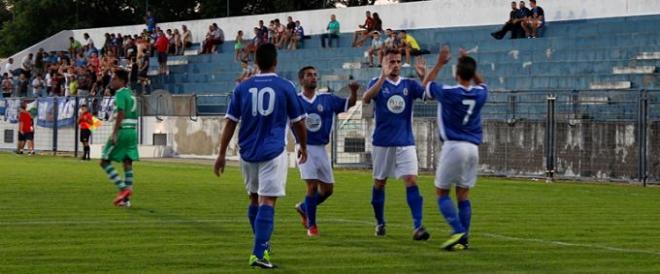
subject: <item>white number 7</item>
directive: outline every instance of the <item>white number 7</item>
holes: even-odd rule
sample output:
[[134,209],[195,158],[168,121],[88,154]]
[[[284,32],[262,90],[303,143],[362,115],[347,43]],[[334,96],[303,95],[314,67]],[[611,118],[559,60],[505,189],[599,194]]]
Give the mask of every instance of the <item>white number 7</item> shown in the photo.
[[469,119],[473,112],[476,102],[475,100],[464,100],[463,99],[462,104],[468,106],[467,114],[466,115],[463,120],[463,125],[466,125],[469,121]]

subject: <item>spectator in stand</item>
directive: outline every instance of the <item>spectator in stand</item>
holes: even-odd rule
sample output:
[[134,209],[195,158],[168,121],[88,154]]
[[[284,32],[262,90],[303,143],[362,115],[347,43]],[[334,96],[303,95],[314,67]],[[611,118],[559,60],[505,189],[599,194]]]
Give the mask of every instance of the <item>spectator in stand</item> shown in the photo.
[[212,46],[214,33],[214,30],[212,25],[210,25],[204,41],[202,47],[202,54],[206,54],[211,53]]
[[52,91],[51,96],[59,96],[63,95],[62,85],[64,84],[65,80],[62,74],[57,71],[58,70],[53,70],[52,73],[53,77],[52,78]]
[[18,91],[16,95],[18,97],[26,97],[28,94],[29,83],[29,79],[25,73],[21,73],[19,77],[17,87],[18,85]]
[[38,73],[37,75],[32,82],[32,85],[33,97],[46,97],[45,81],[44,81],[41,73]]
[[168,73],[167,64],[168,55],[169,49],[169,42],[162,30],[160,30],[158,39],[157,39],[155,44],[156,50],[158,54],[159,70],[159,75],[163,75]]
[[135,57],[132,57],[129,61],[128,67],[129,69],[129,78],[130,88],[134,91],[136,91],[137,84],[139,80],[138,78],[139,70],[139,65]]
[[29,53],[22,61],[22,69],[21,74],[25,74],[26,77],[29,78],[31,77],[33,68],[34,67],[33,63],[33,59],[34,55],[31,53]]
[[366,16],[365,23],[362,25],[358,26],[359,30],[356,31],[354,35],[354,39],[352,43],[353,48],[354,47],[360,47],[362,46],[364,42],[375,29],[375,21],[371,15],[371,11],[366,11]]
[[268,27],[268,40],[266,40],[270,43],[275,44],[276,41],[275,40],[276,33],[275,20],[271,20]]
[[8,76],[13,76],[15,75],[15,71],[11,69],[12,64],[13,66],[14,60],[13,58],[9,58],[7,61],[6,65],[5,63],[4,73],[6,73],[10,75]]
[[235,39],[234,52],[235,50],[235,61],[239,62],[238,61],[243,59],[244,53],[245,52],[244,45],[244,34],[242,30],[239,30]]
[[181,34],[178,29],[176,29],[173,31],[174,43],[175,51],[175,55],[183,55],[184,47],[184,46]]
[[86,97],[90,95],[90,91],[92,87],[92,83],[91,74],[87,69],[82,68],[78,70],[77,77],[77,87],[78,90],[76,95]]
[[80,114],[78,120],[79,127],[80,131],[80,141],[83,145],[83,154],[82,159],[83,161],[87,160],[91,160],[90,155],[90,150],[89,141],[92,133],[90,129],[94,122],[92,114],[90,113],[87,105],[83,104],[80,108]]
[[273,42],[278,48],[282,48],[285,40],[286,38],[286,30],[285,26],[281,24],[279,19],[275,19],[274,24],[275,22],[275,32]]
[[88,61],[84,56],[82,52],[77,54],[75,62],[75,66],[78,68],[86,67],[88,65]]
[[172,55],[176,55],[176,50],[175,39],[173,31],[171,29],[167,29],[166,31],[166,35],[168,39],[169,43],[169,49],[168,54]]
[[84,33],[83,38],[84,36],[84,42],[83,49],[85,52],[85,56],[88,57],[94,52],[98,51],[97,50],[95,46],[94,42],[88,33]]
[[304,30],[299,20],[295,22],[296,25],[292,36],[290,40],[289,47],[289,49],[294,50],[298,48],[305,37],[304,36]]
[[241,63],[242,72],[236,80],[237,85],[246,80],[251,78],[252,76],[256,74],[256,70],[251,66],[249,64],[248,60],[242,60]]
[[269,38],[269,31],[267,27],[264,24],[263,20],[259,20],[259,24],[257,28],[258,28],[259,32],[258,31],[259,42],[257,45],[257,46],[267,43]]
[[337,42],[337,47],[339,47],[339,42],[340,25],[338,21],[336,20],[336,16],[332,13],[330,22],[329,22],[327,28],[326,26],[327,33],[321,35],[321,44],[324,49],[326,46],[326,40],[328,40],[328,47],[331,47],[331,40],[336,38]]
[[13,82],[10,77],[9,73],[6,72],[3,74],[3,78],[1,83],[3,98],[7,98],[13,96],[14,88]]
[[518,23],[517,18],[519,11],[517,7],[517,3],[514,1],[515,2],[511,2],[511,9],[508,20],[502,28],[498,31],[491,33],[492,37],[498,40],[502,39],[506,34],[507,32],[511,31],[511,39],[515,39],[516,37],[514,30],[516,23]]
[[406,55],[406,63],[403,64],[402,67],[411,67],[410,62],[411,64],[411,55],[416,56],[420,55],[421,53],[421,49],[418,43],[414,37],[406,32],[405,30],[401,30],[399,33],[399,37],[400,37],[402,43],[402,47],[404,48]]
[[18,145],[16,153],[19,154],[23,154],[23,150],[27,142],[29,151],[27,155],[35,155],[33,142],[34,138],[34,134],[33,119],[31,114],[27,110],[27,102],[21,102],[20,107],[19,119],[18,128]]
[[82,47],[81,43],[77,40],[74,39],[74,37],[70,37],[69,39],[70,41],[69,52],[71,56],[75,56],[82,48]]
[[288,15],[286,28],[284,34],[284,38],[281,46],[282,48],[287,47],[285,48],[290,48],[290,44],[293,38],[296,27],[296,25],[291,16],[289,16]]
[[374,20],[374,30],[380,32],[381,34],[383,33],[382,22],[381,18],[380,18],[378,13],[373,13],[372,16]]
[[216,52],[221,45],[224,44],[225,38],[224,31],[215,23],[212,24],[215,30],[214,35],[214,42],[212,50],[212,52]]
[[541,7],[537,5],[537,0],[530,0],[530,5],[532,8],[529,15],[528,19],[522,23],[522,26],[525,31],[528,38],[537,38],[537,31],[542,28],[543,28],[545,24],[545,20],[544,11]]
[[153,33],[155,31],[156,25],[156,20],[154,16],[152,15],[151,11],[147,11],[147,12],[144,18],[146,26],[147,26],[147,30],[149,33]]
[[78,81],[78,77],[73,68],[72,67],[68,77],[68,95],[66,96],[78,96],[78,87],[79,89]]
[[368,51],[369,59],[369,67],[373,67],[374,65],[373,61],[373,57],[376,56],[378,57],[378,67],[381,67],[382,63],[382,56],[383,52],[384,44],[380,37],[380,32],[376,31],[372,31],[372,42],[370,47]]
[[149,63],[150,61],[148,54],[146,54],[147,49],[143,49],[144,53],[143,51],[142,57],[138,62],[139,68],[138,79],[142,87],[142,93],[146,93],[146,87],[149,81],[148,76]]
[[[188,48],[192,47],[193,41],[192,34],[190,30],[188,29],[186,25],[182,25],[182,35],[183,49],[188,49]],[[183,55],[183,51],[185,50],[181,50]]]
[[35,74],[42,74],[45,68],[44,57],[45,52],[43,48],[40,48],[36,55],[35,54],[34,67]]

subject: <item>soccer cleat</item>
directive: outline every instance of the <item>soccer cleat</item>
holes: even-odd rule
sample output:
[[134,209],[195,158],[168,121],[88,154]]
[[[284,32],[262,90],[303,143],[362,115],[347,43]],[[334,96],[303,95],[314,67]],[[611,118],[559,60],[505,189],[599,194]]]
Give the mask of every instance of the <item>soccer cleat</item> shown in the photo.
[[255,255],[252,255],[249,260],[249,265],[253,267],[254,268],[258,267],[264,269],[272,269],[277,268],[277,266],[273,264],[268,260],[265,257],[262,259],[257,258]]
[[463,249],[468,249],[469,247],[469,242],[467,234],[464,236],[463,236],[459,242],[459,244],[463,246]]
[[120,202],[117,206],[121,207],[130,208],[132,205],[130,200],[128,197],[126,198]]
[[375,236],[381,237],[386,235],[386,233],[385,224],[380,224],[376,226],[375,231]]
[[420,227],[414,230],[413,233],[413,240],[418,241],[425,241],[429,239],[430,237],[430,235],[423,226],[420,226]]
[[319,235],[318,229],[316,225],[314,225],[307,229],[307,235],[310,237],[318,237]]
[[125,188],[125,189],[120,191],[117,195],[115,199],[113,200],[113,204],[116,206],[120,206],[120,204],[124,202],[125,199],[129,198],[132,194],[132,190],[129,188]]
[[[460,248],[461,247],[463,247],[460,243],[461,239],[465,236],[465,233],[456,233],[451,235],[450,235],[449,239],[444,242],[441,246],[441,248],[450,251],[457,250],[461,250],[465,248]],[[461,245],[460,246],[456,245]]]
[[307,218],[306,214],[303,210],[301,206],[302,206],[302,203],[297,203],[295,206],[295,208],[298,213],[301,217],[301,222],[304,228],[305,227],[307,230]]

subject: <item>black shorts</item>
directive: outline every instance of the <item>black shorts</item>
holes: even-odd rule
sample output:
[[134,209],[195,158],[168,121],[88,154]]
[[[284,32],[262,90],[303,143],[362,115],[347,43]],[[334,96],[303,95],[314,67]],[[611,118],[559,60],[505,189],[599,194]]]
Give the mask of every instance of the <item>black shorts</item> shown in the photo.
[[21,141],[33,141],[34,137],[34,133],[33,132],[21,134],[20,131],[18,135],[18,140]]
[[91,135],[91,131],[88,129],[81,129],[80,132],[80,142],[89,142],[90,137]]
[[167,53],[163,53],[159,52],[158,55],[158,60],[159,64],[165,64],[167,63],[167,59],[168,55]]

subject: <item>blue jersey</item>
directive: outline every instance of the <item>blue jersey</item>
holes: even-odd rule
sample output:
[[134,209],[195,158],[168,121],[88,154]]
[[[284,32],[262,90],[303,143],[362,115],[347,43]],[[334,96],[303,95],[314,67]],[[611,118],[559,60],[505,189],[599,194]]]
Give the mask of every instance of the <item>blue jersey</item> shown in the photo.
[[289,122],[296,122],[305,118],[305,113],[296,93],[296,89],[292,82],[280,77],[273,73],[256,75],[250,79],[245,81],[235,88],[232,94],[230,103],[227,111],[226,118],[237,122],[241,121],[239,132],[239,151],[242,159],[248,162],[261,162],[273,159],[281,154],[285,148],[286,131]]
[[332,131],[335,117],[335,115],[347,111],[348,107],[348,100],[329,93],[317,93],[311,100],[299,93],[299,97],[306,113],[307,113],[306,123],[307,133],[307,143],[310,145],[325,145],[329,143],[329,138]]
[[487,86],[483,84],[482,85],[466,87],[441,85],[432,82],[427,86],[428,98],[435,98],[438,102],[438,122],[439,134],[443,141],[462,141],[472,143],[477,145],[481,144],[482,140],[481,109],[486,102],[488,94]]
[[[372,145],[377,146],[389,147],[396,146],[410,146],[415,145],[412,126],[413,106],[414,99],[424,98],[424,90],[418,82],[414,80],[401,77],[398,82],[393,82],[388,79],[384,83],[381,89],[373,99],[374,102],[376,126],[372,139]],[[373,78],[367,87],[371,88],[378,80],[378,78]]]

